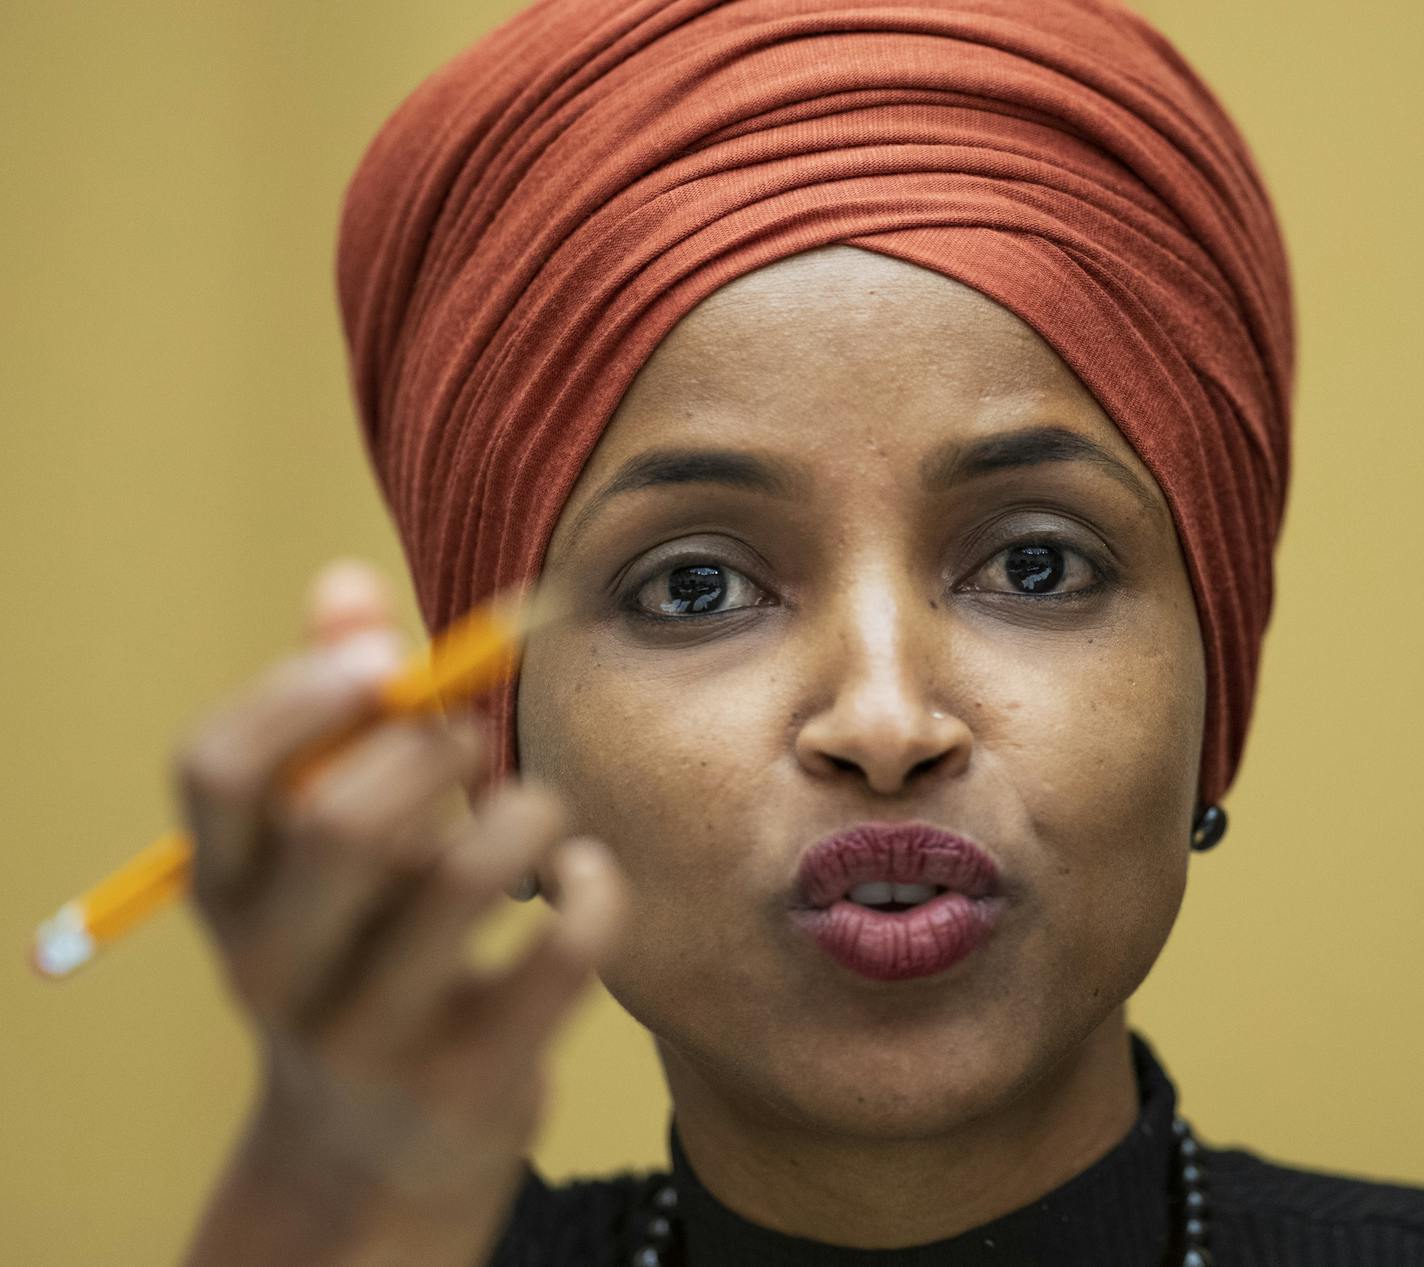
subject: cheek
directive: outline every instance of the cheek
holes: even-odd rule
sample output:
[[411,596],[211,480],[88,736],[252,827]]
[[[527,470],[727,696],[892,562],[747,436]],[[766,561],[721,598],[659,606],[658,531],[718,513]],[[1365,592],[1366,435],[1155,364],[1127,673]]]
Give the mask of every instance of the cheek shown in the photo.
[[[523,769],[557,786],[571,809],[576,830],[596,835],[612,846],[633,885],[642,915],[655,916],[658,906],[685,906],[713,893],[712,876],[721,875],[724,890],[729,872],[747,863],[746,833],[738,830],[740,817],[753,811],[755,772],[767,769],[765,750],[768,733],[775,733],[766,682],[720,665],[714,672],[693,657],[642,657],[636,665],[591,649],[569,647],[527,664],[518,702]],[[543,673],[543,663],[577,664],[577,671],[557,678]]]
[[1198,781],[1205,675],[1194,614],[1172,606],[1164,618],[1085,639],[1069,656],[1046,658],[1035,667],[1018,660],[1012,709],[1002,709],[988,719],[982,739],[1004,785],[1004,797],[1023,816],[1014,833],[1035,844],[1032,953],[1038,958],[1041,979],[1064,998],[1074,997],[1067,973],[1076,973],[1104,998],[1123,999],[1136,988],[1160,952],[1178,912],[1185,891],[1189,832]]
[[1010,690],[985,691],[986,705],[972,722],[987,761],[1003,763],[1017,795],[1048,823],[1095,825],[1115,837],[1154,825],[1185,837],[1193,810],[1199,769],[1205,693],[1203,656],[1194,610],[1177,595],[1058,646],[1022,655],[1011,645],[985,649],[977,681],[1012,683]]
[[575,828],[609,843],[628,882],[636,916],[614,955],[599,970],[604,985],[629,1013],[656,1032],[669,1028],[681,1001],[704,999],[711,987],[745,998],[756,997],[766,986],[744,962],[747,902],[737,897],[765,888],[755,819],[767,801],[758,785],[773,763],[766,758],[767,735],[780,732],[771,719],[766,680],[722,666],[716,673],[645,660],[636,671],[623,672],[616,659],[583,651],[577,686],[546,690],[538,668],[520,697],[520,736],[525,770],[557,786],[570,809]]

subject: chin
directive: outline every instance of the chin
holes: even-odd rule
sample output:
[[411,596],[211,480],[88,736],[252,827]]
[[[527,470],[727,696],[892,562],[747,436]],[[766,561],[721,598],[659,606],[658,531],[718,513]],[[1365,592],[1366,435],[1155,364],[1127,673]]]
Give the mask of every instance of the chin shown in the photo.
[[833,1038],[792,1034],[766,1035],[762,1059],[754,1069],[742,1068],[741,1078],[753,1083],[760,1098],[806,1128],[867,1141],[902,1141],[942,1136],[1014,1100],[1034,1074],[1036,1048],[1020,1027],[1011,1033],[997,1033],[992,1025],[939,1025],[874,1027],[850,1035],[842,1030]]
[[893,1082],[878,1081],[865,1071],[846,1068],[822,1068],[818,1085],[779,1086],[773,1093],[783,1102],[786,1115],[813,1129],[840,1137],[887,1143],[943,1137],[1013,1098],[1017,1087],[990,1073],[962,1067],[945,1077],[930,1070],[906,1071]]
[[[768,1111],[805,1131],[872,1142],[892,1143],[943,1136],[1015,1100],[1040,1067],[1042,1053],[1019,1017],[1012,1026],[986,1025],[967,1016],[960,1022],[909,1022],[902,1013],[897,1024],[817,1025],[810,1016],[779,1016],[782,1024],[741,1032],[734,1024],[709,1033],[696,1024],[675,1035],[673,1060],[693,1068],[718,1097],[742,1099],[744,1109],[764,1119]],[[659,1039],[666,1064],[669,1044]]]

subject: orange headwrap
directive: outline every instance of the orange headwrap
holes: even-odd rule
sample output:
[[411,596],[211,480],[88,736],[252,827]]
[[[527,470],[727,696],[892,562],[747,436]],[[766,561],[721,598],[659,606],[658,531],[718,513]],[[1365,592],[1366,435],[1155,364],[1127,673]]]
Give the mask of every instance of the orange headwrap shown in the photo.
[[[794,253],[841,242],[913,262],[978,289],[1035,328],[1090,389],[1157,480],[1172,511],[1196,599],[1209,679],[1200,796],[1209,804],[1230,786],[1243,750],[1272,595],[1272,553],[1286,502],[1294,338],[1287,261],[1267,194],[1237,129],[1176,51],[1137,15],[1106,0],[540,0],[436,71],[402,103],[371,143],[347,191],[337,263],[339,291],[367,450],[405,547],[426,626],[433,633],[497,588],[534,576],[571,487],[633,377],[679,318],[726,282]],[[516,763],[513,684],[490,704],[504,739],[500,770]]]

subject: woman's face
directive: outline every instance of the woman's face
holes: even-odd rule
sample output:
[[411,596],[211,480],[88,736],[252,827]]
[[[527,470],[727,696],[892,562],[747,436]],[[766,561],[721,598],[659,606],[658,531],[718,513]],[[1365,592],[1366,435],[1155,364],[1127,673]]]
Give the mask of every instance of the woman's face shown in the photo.
[[[634,899],[626,938],[601,975],[612,994],[656,1036],[663,1057],[720,1094],[825,1130],[883,1138],[934,1135],[1008,1101],[1117,1014],[1160,952],[1183,898],[1203,725],[1204,663],[1193,599],[1168,508],[1152,477],[1090,394],[1035,331],[978,292],[909,264],[838,245],[787,259],[730,283],[690,313],[661,344],[626,395],[558,522],[545,566],[574,590],[579,616],[530,642],[517,703],[522,768],[565,794],[579,830],[603,838],[619,857]],[[1004,907],[990,939],[946,972],[888,983],[862,976],[830,959],[790,918],[800,857],[820,837],[868,820],[921,820],[978,841],[998,866]],[[1044,427],[1072,435],[1029,451],[1013,439]],[[644,474],[608,491],[630,463]]]

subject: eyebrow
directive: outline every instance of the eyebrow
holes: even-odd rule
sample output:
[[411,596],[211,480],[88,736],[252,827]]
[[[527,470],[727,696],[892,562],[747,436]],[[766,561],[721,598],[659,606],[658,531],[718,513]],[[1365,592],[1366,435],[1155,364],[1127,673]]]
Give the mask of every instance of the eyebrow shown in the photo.
[[1085,435],[1062,426],[1044,425],[979,440],[966,445],[953,441],[934,449],[921,463],[920,472],[925,487],[932,491],[946,490],[959,482],[1002,470],[1065,462],[1087,462],[1096,466],[1128,491],[1150,514],[1161,515],[1161,505],[1133,471],[1108,450]]
[[[1090,462],[1127,489],[1149,512],[1160,516],[1161,506],[1132,471],[1105,448],[1084,435],[1061,426],[1047,424],[969,442],[949,441],[933,450],[920,463],[921,484],[929,492],[943,492],[962,482],[1000,471],[1066,462]],[[739,450],[672,448],[648,451],[627,461],[591,499],[574,521],[569,534],[575,539],[602,507],[618,496],[657,487],[708,484],[789,499],[810,487],[805,475],[780,459]]]

